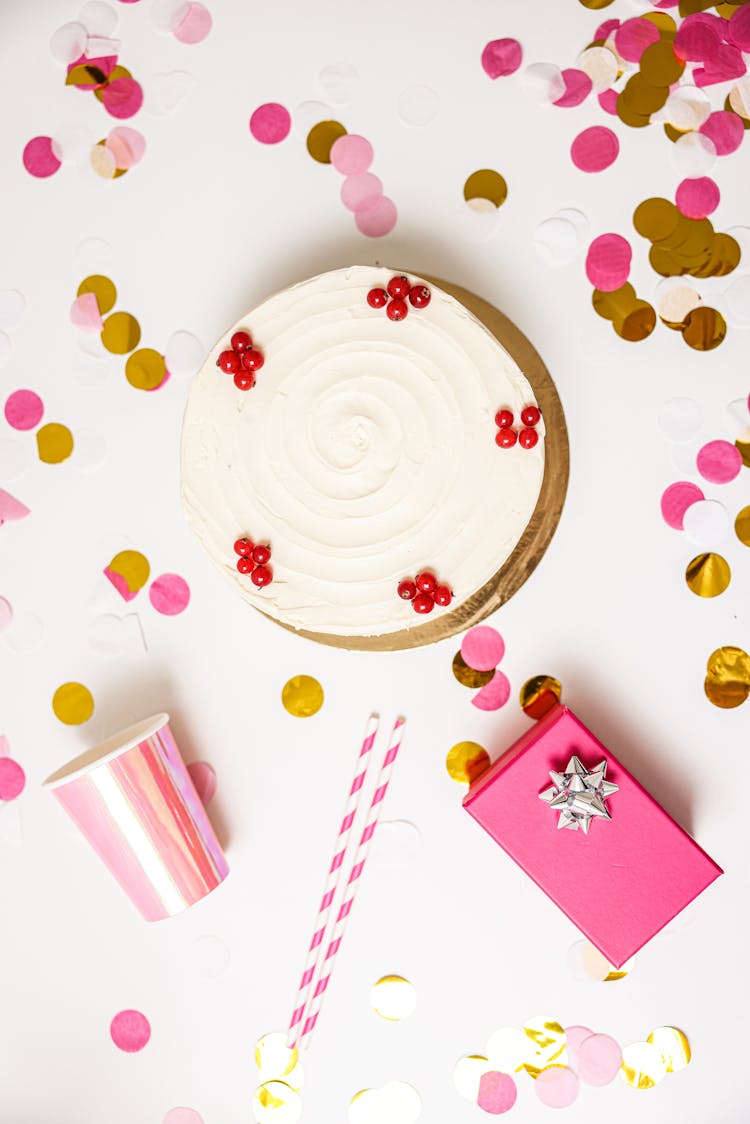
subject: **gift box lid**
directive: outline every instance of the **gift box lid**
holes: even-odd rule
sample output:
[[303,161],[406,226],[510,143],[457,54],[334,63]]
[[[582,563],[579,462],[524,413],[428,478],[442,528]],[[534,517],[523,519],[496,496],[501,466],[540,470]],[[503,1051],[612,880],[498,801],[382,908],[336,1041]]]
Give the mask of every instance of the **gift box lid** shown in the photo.
[[[502,755],[471,787],[463,806],[616,968],[622,965],[723,872],[568,708],[558,704]],[[589,771],[606,760],[606,780],[619,786],[605,801],[611,819],[595,818],[588,832],[558,828],[558,812],[538,796],[551,785],[549,771],[563,772],[575,754]]]

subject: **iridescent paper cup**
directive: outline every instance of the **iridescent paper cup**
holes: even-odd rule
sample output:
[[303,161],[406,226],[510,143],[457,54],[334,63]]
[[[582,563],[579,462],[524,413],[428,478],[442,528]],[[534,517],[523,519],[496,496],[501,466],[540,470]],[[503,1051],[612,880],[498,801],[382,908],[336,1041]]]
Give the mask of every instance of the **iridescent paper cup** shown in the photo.
[[67,812],[147,921],[155,921],[180,913],[212,892],[226,877],[230,869],[172,735],[167,714],[159,714],[139,722],[79,756],[48,777],[44,783]]

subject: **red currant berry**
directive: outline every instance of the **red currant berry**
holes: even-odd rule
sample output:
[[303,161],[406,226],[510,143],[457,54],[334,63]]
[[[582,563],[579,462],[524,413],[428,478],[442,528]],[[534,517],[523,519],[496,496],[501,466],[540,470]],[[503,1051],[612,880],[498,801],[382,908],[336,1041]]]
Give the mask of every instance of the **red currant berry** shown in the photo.
[[540,411],[537,406],[527,406],[521,413],[521,420],[524,426],[528,427],[532,427],[536,426],[541,416]]
[[415,286],[409,290],[409,300],[413,307],[420,309],[427,307],[431,299],[431,292],[429,288],[425,286]]
[[239,370],[234,375],[234,382],[237,388],[243,391],[247,391],[253,388],[255,384],[255,376],[253,372],[248,370]]
[[264,364],[264,357],[262,353],[254,347],[242,353],[242,366],[249,371],[258,371]]
[[509,428],[513,425],[514,417],[512,411],[505,409],[500,409],[495,416],[495,424],[500,428]]
[[411,601],[415,598],[417,592],[417,588],[413,580],[407,579],[400,582],[398,586],[398,595],[403,599]]
[[217,361],[217,366],[226,373],[233,374],[237,372],[240,368],[240,360],[239,356],[229,349],[221,353]]
[[242,557],[248,557],[253,553],[254,545],[250,539],[244,536],[237,539],[234,544],[234,550],[236,554]]
[[387,315],[392,321],[399,321],[404,319],[408,312],[408,307],[405,301],[399,298],[390,299],[386,309]]
[[432,594],[436,588],[437,584],[437,580],[434,574],[429,571],[423,571],[416,576],[416,584],[417,590],[421,593],[425,593]]
[[452,592],[446,585],[437,585],[433,594],[433,598],[436,605],[443,607],[450,605],[452,598]]
[[385,306],[388,301],[388,294],[385,289],[377,287],[370,290],[367,296],[368,303],[371,307],[379,309]]
[[254,547],[252,551],[252,558],[256,565],[261,566],[265,566],[271,558],[271,550],[266,546],[261,544]]
[[509,448],[516,444],[517,438],[516,432],[508,428],[500,428],[494,437],[497,445],[502,448]]
[[398,275],[391,278],[387,286],[388,294],[393,298],[405,299],[408,295],[411,287],[406,277],[402,275]]
[[250,334],[243,330],[233,333],[230,341],[232,349],[237,352],[243,352],[252,346],[252,340]]
[[431,612],[434,607],[434,602],[433,598],[429,593],[421,592],[416,595],[412,602],[413,610],[420,614],[426,614]]
[[526,449],[534,448],[538,441],[538,434],[536,430],[531,428],[525,428],[520,431],[518,439],[521,446]]
[[236,567],[239,572],[243,574],[252,574],[254,570],[255,565],[251,557],[243,556],[237,559]]
[[256,587],[261,588],[266,586],[272,582],[272,573],[271,569],[265,566],[257,566],[251,574],[251,581]]

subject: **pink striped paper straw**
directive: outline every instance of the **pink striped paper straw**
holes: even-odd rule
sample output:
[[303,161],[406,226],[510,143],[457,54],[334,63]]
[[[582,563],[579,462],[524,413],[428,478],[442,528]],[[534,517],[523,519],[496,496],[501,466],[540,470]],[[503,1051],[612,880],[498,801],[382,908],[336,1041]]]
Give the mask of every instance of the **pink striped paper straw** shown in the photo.
[[394,726],[387,751],[383,760],[370,806],[366,825],[361,835],[345,891],[344,900],[340,906],[332,932],[332,938],[328,946],[322,968],[322,974],[316,986],[308,1007],[307,1015],[299,1042],[305,1047],[309,1046],[310,1036],[316,1024],[345,930],[356,896],[360,881],[380,815],[383,801],[387,792],[394,764],[400,750],[405,722],[404,718],[398,718]]
[[343,872],[343,867],[366,776],[371,760],[371,751],[378,731],[379,719],[374,713],[368,720],[364,739],[356,762],[354,775],[348,794],[344,813],[338,833],[334,854],[329,867],[326,883],[316,919],[315,928],[309,947],[304,969],[300,982],[288,1031],[287,1044],[291,1049],[299,1039],[302,1021],[311,987],[317,971],[323,947],[323,942]]

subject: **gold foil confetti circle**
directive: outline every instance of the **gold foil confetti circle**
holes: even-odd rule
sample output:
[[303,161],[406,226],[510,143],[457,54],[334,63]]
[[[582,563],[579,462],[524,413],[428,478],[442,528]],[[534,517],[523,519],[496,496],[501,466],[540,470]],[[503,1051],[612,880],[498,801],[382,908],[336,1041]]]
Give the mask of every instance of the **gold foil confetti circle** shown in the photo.
[[118,171],[114,157],[110,151],[105,147],[105,142],[103,139],[93,146],[90,156],[90,162],[94,172],[102,178],[109,179],[114,179],[117,175]]
[[446,759],[446,768],[449,775],[457,782],[470,784],[490,766],[490,759],[486,750],[480,744],[470,741],[464,741],[454,745],[449,752]]
[[609,971],[603,982],[614,982],[626,977],[632,970],[635,965],[635,957],[631,957],[618,968],[611,966]]
[[567,1065],[566,1039],[565,1031],[559,1022],[540,1015],[528,1020],[522,1028],[529,1042],[529,1049],[523,1067],[532,1077],[536,1078],[542,1069],[554,1062]]
[[403,977],[396,975],[389,975],[380,978],[373,986],[370,993],[370,1003],[374,1012],[386,1021],[399,1021],[407,1018],[415,1011],[417,1003],[417,995],[415,986]]
[[59,423],[48,423],[40,428],[36,434],[39,459],[44,463],[53,464],[60,463],[67,459],[72,454],[74,446],[73,435],[67,427]]
[[691,1061],[691,1049],[686,1035],[678,1028],[667,1026],[657,1028],[648,1035],[647,1042],[655,1046],[662,1056],[668,1073],[681,1072]]
[[682,333],[685,342],[694,350],[703,351],[711,350],[720,345],[726,336],[727,328],[726,322],[720,312],[707,306],[701,306],[687,315]]
[[[495,170],[489,169],[480,169],[469,175],[465,182],[463,192],[465,201],[471,206],[481,210],[498,208],[505,202],[508,192],[507,184],[503,176]],[[481,206],[482,201],[489,203],[490,207]],[[479,207],[475,206],[475,201],[479,201]]]
[[117,291],[113,282],[104,275],[91,275],[83,280],[77,289],[77,297],[87,293],[94,293],[100,314],[104,315],[112,309],[116,303]]
[[258,1039],[255,1048],[255,1063],[258,1070],[261,1082],[277,1079],[286,1079],[297,1067],[299,1060],[299,1053],[297,1047],[287,1047],[287,1035],[282,1032],[271,1032]]
[[482,1076],[492,1068],[488,1058],[480,1055],[469,1055],[459,1059],[454,1068],[453,1077],[454,1085],[459,1094],[467,1099],[476,1102],[479,1092],[479,1088]]
[[710,702],[721,709],[731,709],[744,703],[750,693],[750,656],[743,649],[733,646],[723,646],[712,653],[707,662],[707,673],[704,684],[704,690]]
[[125,374],[128,382],[136,389],[147,391],[156,389],[164,380],[166,376],[166,363],[163,355],[151,348],[142,348],[133,352],[126,361]]
[[614,318],[613,323],[616,332],[622,339],[632,342],[638,342],[648,337],[653,331],[656,324],[656,312],[648,302],[641,300],[636,300],[628,313],[622,319]]
[[58,687],[53,696],[52,703],[53,712],[60,721],[67,725],[79,725],[89,721],[94,711],[94,700],[92,694],[83,684],[76,682],[67,682]]
[[680,219],[680,213],[673,203],[663,198],[652,197],[639,204],[633,215],[633,226],[639,234],[653,243],[667,237],[676,230]]
[[308,133],[306,143],[308,152],[313,159],[321,163],[327,164],[331,162],[331,149],[335,141],[346,134],[347,130],[340,122],[333,120],[324,120],[314,125]]
[[601,10],[611,5],[615,0],[578,0],[585,8],[592,10]]
[[750,505],[740,511],[735,520],[734,527],[737,538],[746,546],[750,547]]
[[735,441],[735,445],[741,455],[742,460],[744,467],[750,467],[750,441],[743,441],[739,439]]
[[535,720],[541,719],[554,705],[560,702],[562,691],[561,683],[556,679],[547,675],[537,675],[526,681],[521,688],[519,695],[520,705],[525,714]]
[[[116,554],[105,569],[108,577],[112,580],[111,574],[122,580],[125,587],[125,592],[133,596],[146,584],[150,575],[150,565],[145,555],[138,551],[132,550],[125,550]],[[112,583],[122,592],[120,582],[116,581]]]
[[592,303],[595,310],[602,318],[612,321],[619,319],[624,319],[633,307],[637,300],[635,290],[631,284],[627,283],[617,289],[609,292],[594,289],[592,295]]
[[306,675],[298,675],[289,679],[282,689],[281,696],[282,704],[289,714],[296,717],[304,718],[312,716],[320,710],[324,700],[324,691],[317,679]]
[[464,660],[459,649],[454,658],[452,664],[453,675],[460,684],[469,688],[477,688],[482,687],[491,681],[494,675],[494,669],[487,671],[479,671],[470,667]]
[[300,1119],[302,1112],[302,1104],[299,1094],[281,1081],[268,1081],[259,1086],[253,1098],[252,1106],[254,1115],[258,1124],[295,1124]]
[[672,43],[662,40],[649,45],[643,53],[640,60],[640,76],[644,82],[656,88],[667,89],[681,77],[686,65],[676,57]]
[[650,1042],[637,1042],[624,1047],[622,1053],[622,1062],[620,1073],[622,1080],[631,1088],[643,1090],[653,1088],[666,1076],[667,1068],[665,1061],[659,1049]]
[[728,588],[731,578],[731,570],[725,559],[717,553],[710,552],[697,555],[688,565],[685,576],[686,582],[690,590],[700,597],[709,598],[719,596]]
[[140,326],[136,318],[127,312],[112,313],[105,321],[101,333],[101,341],[106,350],[114,354],[126,354],[132,351],[137,347],[141,337],[141,331]]

